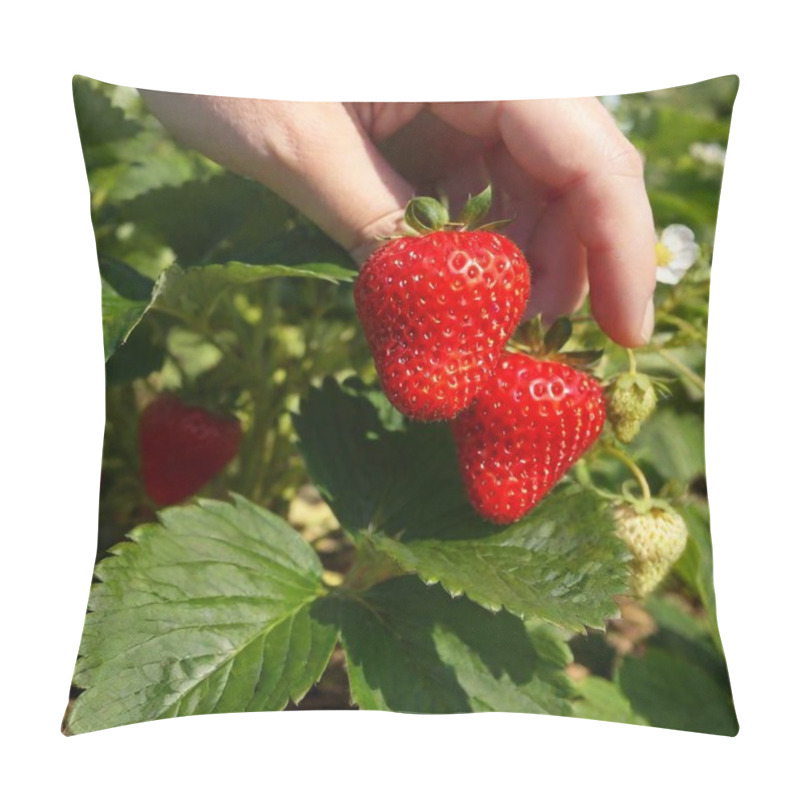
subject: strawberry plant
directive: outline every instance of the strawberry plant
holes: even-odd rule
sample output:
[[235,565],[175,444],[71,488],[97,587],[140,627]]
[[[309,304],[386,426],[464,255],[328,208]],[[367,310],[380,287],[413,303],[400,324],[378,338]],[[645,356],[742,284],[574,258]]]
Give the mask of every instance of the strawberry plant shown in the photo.
[[[567,319],[522,321],[531,283],[523,252],[485,219],[491,194],[477,194],[452,221],[440,202],[419,197],[409,206],[407,235],[382,243],[359,272],[346,253],[278,196],[176,145],[130,91],[76,78],[75,99],[91,192],[102,287],[107,388],[98,557],[64,728],[70,734],[180,715],[301,708],[361,708],[432,714],[500,710],[582,717],[732,735],[738,730],[717,626],[704,473],[702,413],[711,247],[720,174],[673,147],[676,135],[724,143],[735,83],[624,98],[616,113],[647,160],[648,181],[661,237],[659,255],[671,277],[656,292],[656,328],[650,345],[631,352],[606,338],[586,306]],[[631,622],[645,616],[650,626],[640,631]]]

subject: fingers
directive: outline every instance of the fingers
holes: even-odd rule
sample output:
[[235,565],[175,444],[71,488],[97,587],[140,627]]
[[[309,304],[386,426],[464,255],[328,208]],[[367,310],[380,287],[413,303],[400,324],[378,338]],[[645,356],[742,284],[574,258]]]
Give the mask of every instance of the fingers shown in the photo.
[[610,164],[606,171],[589,175],[571,188],[565,198],[580,238],[587,247],[591,303],[594,316],[609,336],[625,346],[636,347],[648,342],[653,328],[653,296],[656,274],[655,235],[652,217],[641,174],[641,165],[634,153],[633,157],[623,155]]
[[526,254],[531,267],[531,287],[530,298],[526,314],[531,317],[541,312],[546,323],[551,323],[556,317],[574,312],[582,304],[588,289],[586,249],[576,235],[569,212],[563,204],[555,203],[548,206],[539,218],[536,226],[530,238]]
[[531,268],[531,293],[525,316],[529,317],[541,313],[546,323],[551,323],[557,316],[573,313],[582,303],[588,290],[585,247],[580,242],[568,211],[562,201],[547,202],[547,189],[541,184],[532,180],[523,172],[504,146],[499,145],[486,158],[491,171],[493,186],[500,190],[494,193],[500,196],[499,217],[512,220],[503,231],[517,242],[523,249]]
[[[593,313],[606,334],[624,346],[638,346],[648,341],[652,326],[652,298],[656,272],[653,218],[645,190],[641,159],[597,100],[587,98],[571,100],[514,101],[506,103],[466,104],[437,104],[433,108],[445,121],[474,136],[497,136],[520,168],[534,184],[547,189],[545,200],[563,203],[569,214],[574,232],[585,249]],[[563,276],[573,288],[579,271],[574,267],[571,274]]]
[[142,95],[153,112],[178,139],[229,169],[264,183],[312,220],[334,239],[358,257],[364,243],[393,231],[402,219],[402,210],[413,194],[412,186],[396,173],[375,147],[358,119],[342,104],[282,102],[143,91]]
[[530,175],[552,187],[554,198],[560,199],[569,211],[577,235],[585,248],[593,313],[599,324],[611,338],[626,346],[638,346],[649,340],[651,321],[650,306],[655,284],[655,235],[651,211],[645,190],[641,160],[634,149],[618,130],[612,119],[597,101],[588,99],[526,103],[511,103],[501,109],[497,125],[509,151]]
[[[584,277],[588,271],[593,312],[602,328],[619,343],[634,347],[648,340],[652,323],[652,294],[655,283],[654,228],[638,155],[596,99],[432,104],[429,110],[457,131],[472,137],[487,153],[492,142],[500,143],[535,189],[534,217],[554,203],[562,206],[538,220],[547,230],[525,219],[518,223],[519,231],[532,229],[531,250],[540,264],[539,288],[543,303],[572,303],[585,286]],[[366,104],[363,109],[335,103],[294,103],[142,91],[150,108],[178,138],[231,170],[263,182],[304,213],[359,259],[368,254],[376,237],[398,231],[405,206],[413,194],[412,184],[391,167],[371,138],[385,138],[419,114],[422,104],[400,104],[384,107]]]

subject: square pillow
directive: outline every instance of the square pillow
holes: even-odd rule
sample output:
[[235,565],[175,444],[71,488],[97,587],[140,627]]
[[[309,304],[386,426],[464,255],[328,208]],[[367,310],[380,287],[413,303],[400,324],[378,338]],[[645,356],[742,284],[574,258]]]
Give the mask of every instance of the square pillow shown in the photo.
[[500,710],[558,715],[733,736],[739,729],[716,619],[704,453],[704,381],[712,244],[737,77],[635,95],[505,103],[291,103],[140,91],[76,76],[73,87],[98,253],[106,366],[106,402],[97,565],[63,730],[67,735],[176,716],[229,712],[356,708],[433,714]]

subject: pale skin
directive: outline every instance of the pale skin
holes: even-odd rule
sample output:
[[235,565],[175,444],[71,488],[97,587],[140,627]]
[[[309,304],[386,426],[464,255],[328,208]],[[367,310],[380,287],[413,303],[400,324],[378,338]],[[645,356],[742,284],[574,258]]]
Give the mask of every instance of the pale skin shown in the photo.
[[141,91],[150,109],[179,140],[233,171],[262,182],[300,210],[362,262],[384,237],[401,231],[405,205],[414,194],[446,195],[456,211],[470,193],[477,194],[491,181],[494,194],[492,217],[513,219],[505,232],[521,247],[531,265],[532,285],[528,314],[542,313],[546,320],[576,310],[589,292],[593,316],[607,335],[626,348],[644,345],[652,334],[656,265],[654,221],[645,189],[641,157],[597,99],[438,103],[313,103],[257,100]]

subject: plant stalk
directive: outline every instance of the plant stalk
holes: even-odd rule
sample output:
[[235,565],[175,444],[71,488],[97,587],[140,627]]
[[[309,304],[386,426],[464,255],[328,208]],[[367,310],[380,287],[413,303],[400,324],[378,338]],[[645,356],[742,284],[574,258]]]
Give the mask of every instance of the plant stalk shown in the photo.
[[650,501],[652,497],[649,485],[644,474],[632,458],[622,451],[610,445],[606,445],[604,449],[606,453],[615,458],[625,465],[634,476],[640,488],[643,498],[646,502]]

